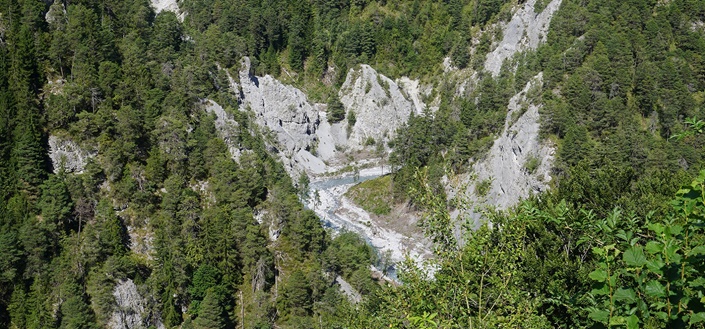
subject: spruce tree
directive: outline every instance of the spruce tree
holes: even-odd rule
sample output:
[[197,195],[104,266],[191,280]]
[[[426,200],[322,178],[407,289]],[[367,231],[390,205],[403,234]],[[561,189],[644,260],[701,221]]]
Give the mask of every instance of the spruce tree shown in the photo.
[[226,322],[223,316],[224,310],[218,299],[216,294],[213,289],[209,289],[200,305],[198,316],[193,322],[193,327],[197,329],[214,329],[225,328]]
[[28,194],[32,200],[39,195],[39,187],[46,175],[44,152],[39,124],[39,112],[37,96],[39,79],[33,36],[28,26],[22,26],[15,40],[16,43],[12,53],[12,77],[10,86],[13,91],[16,111],[14,122],[13,136],[14,146],[12,150],[12,158],[17,179],[18,189]]
[[334,92],[334,94],[330,96],[328,103],[328,114],[327,118],[329,123],[337,123],[341,121],[345,118],[345,109],[338,96]]

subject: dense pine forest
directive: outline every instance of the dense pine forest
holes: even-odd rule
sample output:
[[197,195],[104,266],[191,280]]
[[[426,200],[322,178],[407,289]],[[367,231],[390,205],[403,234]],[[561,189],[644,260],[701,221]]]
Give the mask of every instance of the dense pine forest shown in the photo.
[[[705,138],[705,2],[700,0],[563,0],[552,19],[547,37],[536,50],[522,52],[505,62],[498,76],[484,71],[485,57],[502,37],[502,25],[523,2],[500,0],[199,0],[178,0],[180,12],[156,11],[148,0],[0,0],[0,328],[580,328],[584,327],[693,328],[705,327]],[[350,68],[366,63],[389,77],[407,76],[433,85],[438,109],[410,116],[389,144],[390,204],[404,204],[422,214],[421,227],[434,244],[432,272],[411,261],[399,265],[398,281],[385,280],[369,268],[382,257],[354,232],[332,233],[302,201],[309,197],[306,177],[292,179],[273,152],[268,134],[228,88],[229,78],[238,74],[243,56],[251,58],[251,75],[270,75],[302,90],[314,101],[327,104],[331,122],[356,120],[343,109],[337,94]],[[468,162],[483,156],[504,126],[507,102],[540,72],[544,83],[526,94],[532,103],[541,105],[541,137],[556,148],[550,189],[507,210],[483,209],[484,225],[469,228],[456,238],[453,211],[463,208],[463,200],[448,200],[444,176],[469,173]],[[50,139],[58,137],[72,140],[90,155],[81,169],[49,159]],[[216,129],[216,116],[204,110],[204,99],[217,100],[238,124],[232,138],[242,151],[236,158]],[[458,93],[459,79],[445,79],[444,58],[457,70],[473,71],[477,84]],[[342,277],[362,299],[353,301],[335,282]],[[533,8],[539,13],[550,1],[536,0]]]

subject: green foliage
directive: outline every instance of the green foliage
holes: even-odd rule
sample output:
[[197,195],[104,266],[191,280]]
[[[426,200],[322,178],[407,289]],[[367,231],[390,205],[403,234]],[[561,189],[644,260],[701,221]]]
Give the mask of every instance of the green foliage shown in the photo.
[[388,215],[391,211],[391,207],[394,203],[392,185],[392,175],[387,175],[374,179],[365,181],[350,188],[346,194],[351,200],[368,212],[377,215]]
[[356,234],[349,232],[342,232],[332,240],[329,246],[323,255],[323,263],[327,270],[347,278],[357,271],[362,269],[366,269],[369,264],[374,264],[376,260],[376,256],[370,246]]
[[223,316],[224,310],[220,303],[217,293],[213,289],[209,289],[205,295],[205,297],[200,305],[197,318],[193,322],[193,327],[197,329],[215,328],[218,329],[227,327]]
[[[330,123],[337,123],[341,121],[345,118],[345,109],[338,96],[334,94],[334,95],[330,96],[329,98],[327,110],[328,113],[327,118]],[[354,117],[354,113],[353,115],[352,117]]]
[[533,155],[533,156],[528,157],[524,165],[524,169],[525,169],[527,173],[532,174],[536,171],[541,164],[541,159],[537,156]]
[[493,179],[492,178],[488,178],[476,183],[475,188],[475,192],[478,196],[483,197],[487,196],[488,193],[491,187]]
[[348,127],[354,127],[357,121],[357,119],[354,111],[352,110],[348,112],[347,117]]
[[283,315],[285,319],[288,317],[304,316],[309,315],[312,309],[311,288],[306,284],[307,280],[305,274],[301,271],[295,271],[290,275],[288,280],[283,284],[280,298],[277,302],[284,313]]
[[[392,142],[394,174],[361,199],[382,214],[394,200],[408,200],[428,213],[422,221],[439,254],[436,280],[427,280],[422,271],[402,270],[403,287],[383,288],[370,277],[368,265],[376,261],[371,248],[347,232],[330,241],[315,215],[302,207],[283,167],[268,154],[266,144],[246,111],[231,111],[238,124],[233,139],[245,150],[236,163],[216,131],[213,117],[194,105],[207,98],[236,108],[238,99],[226,91],[226,70],[234,72],[242,55],[250,56],[255,74],[285,75],[329,101],[329,120],[355,126],[354,111],[346,112],[336,93],[350,67],[366,62],[390,77],[432,78],[439,75],[443,57],[450,56],[455,66],[480,68],[495,39],[490,24],[507,18],[511,8],[502,0],[396,1],[180,1],[184,23],[167,10],[155,15],[148,1],[92,1],[56,2],[1,0],[0,47],[0,328],[84,328],[105,326],[114,303],[113,288],[118,280],[132,279],[146,298],[145,312],[160,316],[167,327],[276,327],[586,327],[594,324],[647,327],[702,326],[702,222],[701,178],[678,193],[675,209],[667,201],[703,165],[701,122],[691,118],[702,117],[705,76],[705,44],[697,23],[703,20],[705,8],[699,1],[635,2],[565,0],[553,18],[544,46],[511,59],[497,78],[479,72],[480,82],[469,92],[456,96],[454,81],[437,84],[440,109],[413,116]],[[538,73],[543,72],[543,95],[526,95],[541,108],[542,132],[558,145],[553,191],[506,213],[486,215],[491,223],[454,243],[458,227],[452,227],[441,177],[467,169],[469,159],[480,157],[504,126],[507,100]],[[97,153],[80,174],[49,167],[46,141],[49,133],[70,140]],[[361,303],[352,307],[330,282],[332,273],[342,275],[366,296]],[[268,229],[283,233],[277,241],[267,240]],[[541,11],[548,1],[538,1],[534,10]]]
[[704,285],[702,256],[705,252],[702,227],[705,211],[705,170],[694,181],[679,190],[673,204],[673,215],[665,218],[647,218],[648,235],[638,236],[632,231],[624,231],[619,234],[621,238],[618,243],[592,249],[600,260],[595,270],[588,275],[596,283],[591,293],[596,305],[590,308],[590,319],[606,325],[626,324],[627,328],[636,328],[647,325],[662,324],[668,327],[677,326],[693,326],[705,320],[704,305],[702,300]]

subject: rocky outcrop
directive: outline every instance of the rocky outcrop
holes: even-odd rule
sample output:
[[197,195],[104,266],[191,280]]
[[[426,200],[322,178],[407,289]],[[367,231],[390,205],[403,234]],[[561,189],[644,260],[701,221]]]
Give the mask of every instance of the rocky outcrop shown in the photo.
[[542,73],[530,81],[521,92],[511,98],[508,105],[508,111],[503,132],[495,141],[485,159],[474,164],[473,171],[476,175],[475,187],[483,182],[491,181],[490,186],[485,195],[486,203],[495,206],[500,209],[505,209],[516,204],[521,200],[546,189],[551,178],[550,171],[554,155],[554,148],[539,139],[540,126],[539,119],[539,106],[527,102],[526,95],[531,88],[542,84]]
[[316,139],[316,130],[320,122],[318,111],[308,100],[305,94],[295,87],[283,84],[271,76],[258,77],[250,74],[250,58],[244,57],[241,63],[241,69],[239,73],[239,83],[230,78],[231,88],[238,96],[240,104],[240,110],[251,110],[254,114],[255,123],[262,128],[266,134],[270,134],[275,139],[270,146],[280,157],[290,174],[294,177],[300,173],[304,164],[299,162],[316,157],[306,155]]
[[356,304],[358,303],[363,299],[359,292],[354,289],[351,285],[340,276],[336,276],[335,281],[340,287],[340,291],[346,296],[351,303]]
[[544,41],[547,34],[552,16],[561,4],[561,0],[553,0],[538,14],[534,11],[536,0],[528,0],[524,5],[515,12],[512,18],[503,28],[503,39],[493,51],[487,55],[485,63],[485,70],[489,71],[493,76],[497,76],[505,59],[509,59],[515,54],[527,50],[536,49],[541,41]]
[[250,60],[246,56],[242,62],[242,68],[239,73],[241,96],[241,109],[250,108],[255,114],[255,120],[258,125],[274,132],[281,147],[280,151],[291,157],[298,150],[307,148],[314,141],[316,128],[319,122],[318,112],[308,100],[305,94],[300,90],[292,86],[285,85],[269,75],[262,77],[250,75]]
[[95,157],[97,153],[88,151],[83,149],[73,141],[53,135],[51,135],[48,140],[49,148],[49,156],[51,160],[54,173],[58,173],[62,167],[66,173],[82,173],[89,159]]
[[151,4],[157,14],[163,11],[167,11],[172,12],[176,15],[179,20],[183,22],[185,16],[185,12],[181,12],[181,11],[176,0],[151,0]]
[[136,284],[131,279],[121,280],[115,287],[112,294],[115,298],[116,307],[109,320],[108,324],[108,328],[119,329],[131,329],[146,328],[152,326],[161,329],[165,328],[160,319],[153,319],[151,315],[147,310],[147,301],[139,294]]
[[212,100],[208,99],[203,102],[203,107],[206,112],[216,114],[215,127],[220,138],[221,137],[227,146],[232,158],[237,161],[242,152],[238,139],[239,130],[238,129],[238,123],[233,119],[231,114],[227,113],[219,104]]
[[540,140],[539,105],[531,104],[526,95],[533,88],[538,88],[543,83],[541,73],[527,83],[524,89],[510,99],[504,129],[484,158],[473,164],[471,174],[461,177],[456,181],[448,183],[449,189],[447,194],[451,197],[460,197],[468,208],[468,214],[470,218],[464,218],[473,221],[477,224],[481,215],[475,212],[476,207],[490,206],[499,209],[506,209],[517,204],[521,200],[546,190],[551,179],[550,173],[554,158],[555,149],[549,142]]
[[[368,65],[360,65],[359,69],[351,69],[339,93],[341,101],[345,107],[347,113],[354,111],[357,120],[355,125],[350,128],[351,132],[346,142],[347,147],[351,149],[360,149],[364,147],[365,141],[371,138],[378,142],[387,142],[393,135],[398,127],[406,122],[411,112],[421,113],[424,108],[419,98],[414,100],[419,103],[412,102],[405,97],[396,82],[378,73]],[[415,88],[411,84],[409,88]],[[347,121],[342,124],[347,125]]]

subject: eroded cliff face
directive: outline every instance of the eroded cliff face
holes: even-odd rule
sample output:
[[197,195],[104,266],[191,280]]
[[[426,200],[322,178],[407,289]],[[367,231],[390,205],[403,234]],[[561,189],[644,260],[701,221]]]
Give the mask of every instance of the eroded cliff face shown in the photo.
[[535,8],[536,0],[529,0],[515,12],[511,20],[502,27],[503,33],[503,38],[492,52],[487,54],[485,64],[485,70],[489,72],[494,76],[498,75],[504,60],[509,59],[516,54],[523,51],[536,49],[541,42],[545,41],[553,15],[560,6],[562,0],[552,0],[540,13],[536,13]]
[[[421,93],[418,81],[405,78],[400,79],[398,83],[380,74],[366,64],[349,71],[345,82],[338,93],[347,113],[355,112],[356,122],[351,126],[346,120],[333,124],[328,123],[326,105],[312,103],[301,90],[281,82],[269,75],[261,77],[250,74],[250,59],[244,56],[238,75],[239,82],[230,77],[231,89],[238,99],[241,111],[253,111],[255,123],[269,136],[269,148],[279,155],[290,175],[296,179],[303,172],[313,175],[334,171],[349,161],[345,155],[366,149],[373,149],[380,144],[385,151],[387,142],[394,136],[396,129],[407,121],[411,112],[421,113],[425,106],[421,100]],[[232,144],[236,124],[215,102],[208,100],[204,110],[217,114],[216,127],[235,157],[239,147]],[[374,145],[370,145],[370,140],[374,140]]]
[[[476,175],[474,190],[483,182],[491,181],[490,187],[486,191],[486,203],[495,206],[500,209],[506,209],[533,194],[539,193],[547,189],[548,183],[551,179],[550,172],[553,163],[555,148],[547,142],[542,142],[539,137],[540,128],[539,117],[539,105],[531,103],[527,96],[532,88],[541,88],[543,74],[539,74],[526,84],[524,89],[510,99],[504,128],[502,133],[496,140],[485,158],[473,164],[473,171]],[[479,199],[484,196],[475,195]]]
[[414,100],[419,102],[418,106],[404,95],[396,82],[377,72],[371,67],[363,64],[357,69],[352,69],[348,72],[347,77],[339,92],[340,98],[345,107],[347,112],[353,111],[357,119],[355,125],[349,128],[351,132],[346,145],[353,150],[361,149],[369,138],[386,144],[393,135],[398,127],[405,123],[412,112],[419,114],[423,111],[423,105],[418,98]]
[[145,298],[141,296],[136,285],[131,279],[119,281],[112,292],[115,299],[115,305],[114,310],[107,324],[108,328],[117,329],[137,329],[146,328],[151,326],[160,329],[166,328],[161,321],[161,319],[150,312],[147,306],[148,302]]
[[238,123],[233,119],[232,115],[226,112],[223,107],[214,101],[207,98],[202,105],[204,110],[209,113],[212,113],[216,115],[215,126],[219,136],[225,142],[232,157],[237,162],[242,151],[241,147],[238,141],[238,133],[239,135]]
[[49,148],[49,156],[51,160],[54,173],[58,173],[63,168],[64,171],[68,173],[82,173],[89,159],[96,157],[96,152],[89,151],[82,148],[77,144],[71,140],[54,135],[50,135],[48,140]]
[[551,180],[550,172],[554,162],[555,146],[548,141],[540,140],[540,131],[539,110],[542,104],[533,104],[529,94],[539,92],[542,85],[542,72],[527,83],[523,90],[512,97],[507,106],[508,110],[503,131],[494,142],[487,154],[473,163],[470,173],[462,175],[448,182],[448,196],[460,198],[467,209],[464,220],[469,220],[478,225],[482,215],[475,209],[489,206],[498,209],[506,209],[531,196],[546,190]]
[[239,73],[239,83],[230,77],[231,90],[237,95],[240,111],[246,111],[251,110],[254,114],[254,121],[262,130],[265,135],[271,150],[279,156],[289,174],[296,178],[308,168],[320,169],[325,167],[322,161],[314,156],[309,152],[316,141],[316,131],[320,123],[319,111],[308,99],[302,91],[290,85],[286,85],[269,75],[261,77],[250,74],[250,60],[247,56],[241,60],[241,69]]

